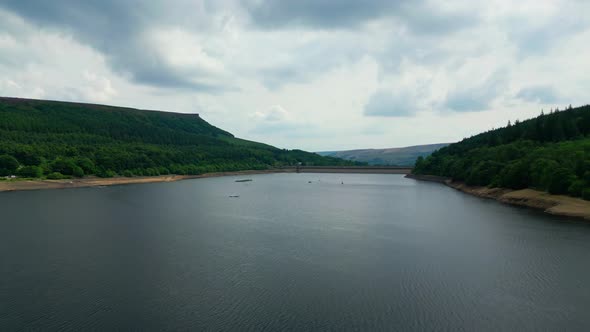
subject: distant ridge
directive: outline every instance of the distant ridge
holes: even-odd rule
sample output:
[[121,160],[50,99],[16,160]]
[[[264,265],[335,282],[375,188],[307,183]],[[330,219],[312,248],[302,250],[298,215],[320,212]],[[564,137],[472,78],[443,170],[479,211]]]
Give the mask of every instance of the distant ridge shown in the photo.
[[417,158],[421,156],[424,157],[439,149],[449,145],[451,143],[439,143],[437,144],[432,144],[411,146],[398,148],[374,149],[361,149],[338,151],[332,151],[316,152],[320,155],[334,157],[352,161],[365,162],[371,165],[385,165],[408,166],[413,166]]

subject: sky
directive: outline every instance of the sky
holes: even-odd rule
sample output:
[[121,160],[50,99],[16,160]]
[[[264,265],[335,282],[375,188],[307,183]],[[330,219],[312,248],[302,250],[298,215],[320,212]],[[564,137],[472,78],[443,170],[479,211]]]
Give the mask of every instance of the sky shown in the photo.
[[590,85],[590,0],[439,0],[296,0],[152,0],[148,1],[122,0],[83,1],[75,0],[0,0],[0,95],[5,96],[85,102],[187,113],[198,113],[207,121],[242,138],[264,142],[282,148],[321,151],[363,148],[384,148],[457,141],[483,131],[503,126],[510,120],[530,118],[556,107],[587,104]]

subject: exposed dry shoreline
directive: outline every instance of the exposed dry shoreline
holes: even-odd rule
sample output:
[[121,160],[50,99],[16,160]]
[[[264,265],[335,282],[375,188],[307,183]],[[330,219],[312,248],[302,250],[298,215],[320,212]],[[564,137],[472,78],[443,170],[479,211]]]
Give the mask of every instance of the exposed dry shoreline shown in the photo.
[[[56,180],[44,180],[0,181],[0,192],[7,191],[36,190],[49,189],[59,189],[89,187],[147,183],[170,182],[188,179],[192,179],[212,177],[244,175],[280,173],[293,173],[298,171],[296,167],[284,167],[265,170],[254,170],[208,173],[200,175],[169,175],[142,177],[122,177],[106,178],[90,177],[78,179]],[[408,174],[411,169],[409,168],[384,167],[319,167],[308,166],[299,168],[299,172],[306,173],[312,172],[325,173],[361,173],[384,174]]]
[[409,174],[405,177],[426,181],[438,182],[463,192],[479,197],[493,199],[503,203],[538,209],[550,214],[562,216],[581,218],[586,220],[590,220],[590,201],[586,201],[581,199],[562,195],[552,195],[548,193],[531,189],[514,190],[503,188],[493,188],[469,186],[460,182],[454,182],[449,179],[442,177],[426,175],[417,175]]
[[209,173],[198,175],[168,175],[144,177],[122,177],[106,178],[90,177],[78,179],[56,180],[42,180],[20,181],[0,181],[0,192],[7,191],[35,190],[50,189],[59,189],[117,185],[168,182],[172,182],[181,180],[225,176],[246,175],[294,172],[295,168],[291,169],[254,170],[247,171],[225,172]]

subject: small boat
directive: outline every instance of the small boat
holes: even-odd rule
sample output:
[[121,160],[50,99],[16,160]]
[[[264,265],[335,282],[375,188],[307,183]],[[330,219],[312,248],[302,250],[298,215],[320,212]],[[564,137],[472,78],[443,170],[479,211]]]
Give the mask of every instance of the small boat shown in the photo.
[[239,180],[235,180],[235,182],[250,182],[254,180],[251,179],[237,179]]
[[230,198],[237,198],[241,196],[238,195],[229,195]]

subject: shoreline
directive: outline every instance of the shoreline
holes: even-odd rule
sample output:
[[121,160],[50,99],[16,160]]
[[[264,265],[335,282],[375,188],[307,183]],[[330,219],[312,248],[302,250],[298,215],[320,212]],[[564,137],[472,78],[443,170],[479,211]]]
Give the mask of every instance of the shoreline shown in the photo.
[[381,174],[409,174],[410,168],[376,167],[336,167],[306,166],[298,168],[296,167],[285,167],[261,170],[251,170],[220,172],[207,173],[199,175],[171,175],[128,177],[98,178],[94,176],[82,178],[55,180],[32,180],[0,181],[0,192],[32,190],[61,189],[93,187],[149,183],[171,182],[183,180],[215,177],[283,173],[358,173]]
[[228,176],[250,175],[259,174],[288,173],[295,172],[295,169],[272,169],[270,170],[253,170],[207,173],[199,175],[166,175],[154,176],[132,177],[119,177],[107,178],[91,177],[74,179],[54,180],[34,180],[12,181],[0,181],[0,192],[24,191],[30,190],[62,189],[96,187],[135,184],[170,182],[193,179]]
[[[406,178],[423,181],[440,183],[459,191],[482,198],[493,199],[502,203],[536,209],[552,215],[579,218],[590,221],[590,202],[577,198],[561,195],[555,195],[532,189],[526,189],[516,190],[504,188],[494,188],[469,186],[461,182],[454,182],[447,178],[438,176],[406,174]],[[283,173],[297,173],[296,168],[278,168],[265,170],[251,170],[207,173],[199,175],[168,175],[140,177],[121,177],[105,178],[91,177],[75,179],[49,180],[0,181],[0,192],[5,192],[35,190],[60,189],[96,187],[136,184],[171,182],[184,180],[215,177]],[[344,170],[332,170],[338,173],[349,173]]]
[[459,191],[482,198],[493,199],[499,202],[511,205],[520,206],[539,210],[552,215],[577,218],[590,221],[590,201],[563,195],[554,195],[544,192],[532,189],[522,189],[518,190],[503,188],[494,188],[473,186],[469,186],[461,182],[453,182],[450,178],[428,175],[419,175],[409,174],[405,177],[417,180],[441,183]]

